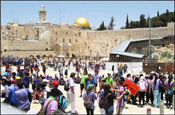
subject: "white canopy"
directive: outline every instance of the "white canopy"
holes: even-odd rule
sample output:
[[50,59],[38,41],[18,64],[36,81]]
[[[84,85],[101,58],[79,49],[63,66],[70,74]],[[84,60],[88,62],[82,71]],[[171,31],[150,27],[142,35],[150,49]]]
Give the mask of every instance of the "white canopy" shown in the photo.
[[66,56],[60,55],[56,56],[58,57],[63,58]]
[[101,61],[109,61],[109,58],[102,58]]

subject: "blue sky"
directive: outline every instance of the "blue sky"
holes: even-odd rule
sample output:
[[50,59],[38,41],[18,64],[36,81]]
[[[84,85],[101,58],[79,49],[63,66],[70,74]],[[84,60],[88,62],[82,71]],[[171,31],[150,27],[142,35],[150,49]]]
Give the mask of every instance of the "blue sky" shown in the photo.
[[1,21],[2,25],[6,25],[7,22],[13,22],[13,20],[17,20],[22,24],[31,22],[31,23],[39,21],[39,17],[38,12],[40,9],[41,5],[45,5],[45,8],[47,12],[46,20],[52,23],[54,23],[59,24],[60,20],[60,10],[61,12],[61,23],[64,24],[73,24],[77,18],[82,16],[89,20],[90,25],[92,28],[99,27],[99,26],[103,20],[104,22],[107,27],[109,23],[112,16],[114,16],[115,22],[115,29],[119,29],[121,26],[125,26],[127,13],[129,17],[129,20],[139,20],[140,13],[141,14],[145,14],[146,18],[148,17],[148,14],[152,17],[157,15],[157,11],[159,11],[159,14],[164,13],[165,13],[168,8],[170,12],[174,11],[174,2],[172,1],[129,1],[131,2],[125,1],[93,1],[61,1],[63,2],[55,1],[46,1],[48,2],[40,1],[2,1],[1,4]]

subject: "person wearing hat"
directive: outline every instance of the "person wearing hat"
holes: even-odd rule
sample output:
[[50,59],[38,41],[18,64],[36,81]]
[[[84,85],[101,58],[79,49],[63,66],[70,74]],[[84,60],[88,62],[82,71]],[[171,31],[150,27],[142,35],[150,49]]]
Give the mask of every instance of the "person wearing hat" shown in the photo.
[[102,78],[104,79],[102,80],[108,84],[113,88],[113,79],[111,78],[111,74],[109,72],[108,75],[106,78]]
[[52,82],[52,85],[53,89],[57,89],[59,85],[59,82],[55,80],[55,81]]
[[74,84],[75,73],[72,72],[70,76],[70,79],[68,79],[70,89],[68,90],[67,95],[67,99],[68,105],[67,103],[68,107],[71,103],[71,113],[75,114],[73,113],[77,114],[77,111],[75,109],[75,82]]
[[46,99],[44,103],[44,107],[43,105],[44,109],[46,109],[47,113],[45,114],[53,114],[57,109],[58,111],[58,101],[57,100],[60,94],[58,89],[52,89],[50,93],[50,94],[49,98]]
[[60,85],[64,85],[65,83],[65,81],[62,75],[59,80]]
[[92,103],[92,104],[91,108],[86,108],[87,115],[93,115],[94,113],[94,103],[97,98],[97,97],[93,91],[94,87],[94,84],[89,84],[86,91],[83,95],[82,98],[85,99],[89,94],[90,96],[90,100]]

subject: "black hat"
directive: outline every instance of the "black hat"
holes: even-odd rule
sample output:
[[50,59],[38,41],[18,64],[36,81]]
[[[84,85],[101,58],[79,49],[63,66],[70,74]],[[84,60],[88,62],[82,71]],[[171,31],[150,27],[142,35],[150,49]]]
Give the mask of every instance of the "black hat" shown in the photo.
[[70,76],[71,78],[75,76],[75,73],[73,71]]

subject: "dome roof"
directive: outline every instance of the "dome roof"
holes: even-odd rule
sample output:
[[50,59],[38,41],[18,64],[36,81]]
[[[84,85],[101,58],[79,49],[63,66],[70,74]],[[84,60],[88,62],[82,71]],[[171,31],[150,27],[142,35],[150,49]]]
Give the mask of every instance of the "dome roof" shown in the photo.
[[88,27],[86,28],[90,27],[90,25],[88,21],[88,20],[83,17],[78,18],[74,23],[74,24],[80,25],[82,27]]

